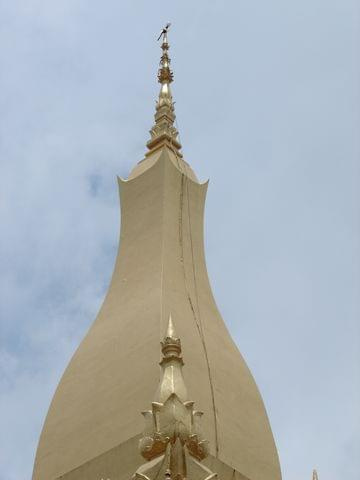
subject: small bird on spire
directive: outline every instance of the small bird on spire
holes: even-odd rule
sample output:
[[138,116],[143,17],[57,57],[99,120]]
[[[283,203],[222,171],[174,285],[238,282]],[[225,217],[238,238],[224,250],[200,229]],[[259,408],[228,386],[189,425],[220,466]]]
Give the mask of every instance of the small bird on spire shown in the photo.
[[172,23],[167,23],[165,27],[162,30],[157,40],[159,41],[160,40],[162,36],[166,36],[167,33],[169,28],[170,28],[171,24]]

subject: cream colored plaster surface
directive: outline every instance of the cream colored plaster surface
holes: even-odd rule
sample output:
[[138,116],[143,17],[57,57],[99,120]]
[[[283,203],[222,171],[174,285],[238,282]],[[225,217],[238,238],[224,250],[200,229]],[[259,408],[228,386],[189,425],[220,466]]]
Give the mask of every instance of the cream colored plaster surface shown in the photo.
[[[98,316],[70,362],[54,395],[40,438],[33,475],[33,480],[54,480],[62,475],[69,480],[83,478],[95,480],[101,455],[111,471],[112,465],[118,465],[117,479],[121,479],[137,469],[141,462],[138,452],[129,452],[130,440],[142,433],[143,419],[140,412],[149,407],[159,382],[159,343],[164,334],[170,312],[181,340],[185,362],[184,375],[190,397],[204,413],[202,422],[205,436],[210,441],[211,455],[228,469],[235,469],[241,479],[245,477],[251,480],[279,480],[281,476],[277,453],[269,423],[261,397],[249,370],[231,338],[216,307],[208,281],[203,246],[203,217],[207,184],[198,184],[191,170],[166,146],[149,156],[134,169],[128,181],[119,180],[121,203],[121,230],[119,251],[110,287]],[[75,470],[86,465],[86,475],[76,477]]]

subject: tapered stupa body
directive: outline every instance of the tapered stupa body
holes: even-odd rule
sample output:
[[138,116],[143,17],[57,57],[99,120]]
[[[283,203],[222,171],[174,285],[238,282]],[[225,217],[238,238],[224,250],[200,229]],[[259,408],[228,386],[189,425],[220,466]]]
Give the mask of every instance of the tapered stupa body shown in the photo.
[[268,419],[261,396],[249,370],[229,334],[217,308],[210,287],[205,263],[203,234],[204,208],[207,185],[198,182],[194,173],[182,157],[172,124],[172,99],[168,106],[170,113],[160,105],[157,111],[161,127],[159,134],[153,131],[148,154],[135,168],[127,180],[119,179],[121,207],[121,229],[119,250],[110,286],[98,316],[72,358],[60,382],[53,399],[41,434],[34,467],[33,480],[101,480],[129,480],[143,460],[138,451],[138,443],[143,430],[143,419],[140,414],[154,398],[154,387],[159,383],[159,343],[166,329],[170,312],[176,323],[176,333],[181,339],[182,350],[186,363],[186,386],[196,404],[204,413],[202,428],[209,445],[210,454],[204,462],[221,477],[255,480],[279,480],[281,476],[277,453]]

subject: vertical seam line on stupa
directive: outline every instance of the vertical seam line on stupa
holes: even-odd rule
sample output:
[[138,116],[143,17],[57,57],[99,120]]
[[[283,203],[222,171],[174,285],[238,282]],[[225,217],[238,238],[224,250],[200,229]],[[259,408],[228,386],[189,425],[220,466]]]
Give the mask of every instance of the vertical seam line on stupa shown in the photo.
[[[216,457],[218,457],[219,449],[217,422],[215,395],[208,354],[205,339],[201,325],[198,320],[191,296],[186,276],[186,272],[184,260],[183,229],[184,190],[184,184],[187,180],[186,174],[182,173],[181,175],[179,221],[179,231],[180,253],[180,260],[182,265],[185,289],[193,316],[199,335],[203,347],[208,374],[211,396],[213,413],[215,437],[215,445]],[[197,301],[198,311],[200,313],[198,296],[197,293],[193,251],[192,246],[192,241],[191,224],[190,213],[189,190],[187,186],[188,218],[189,232],[192,255],[192,262],[194,281],[194,288]]]
[[[164,307],[163,300],[164,296],[163,292],[164,280],[164,247],[165,243],[164,238],[164,223],[165,201],[165,190],[166,184],[162,179],[163,188],[162,189],[162,204],[161,202],[162,207],[161,216],[162,214],[161,223],[161,261],[160,284],[160,290],[161,288],[160,297],[160,313],[159,332],[159,336],[160,342],[165,329],[165,325],[163,325],[163,311]],[[164,177],[164,166],[162,170],[162,174]]]
[[197,286],[195,265],[193,243],[192,234],[191,215],[190,202],[189,183],[187,177],[185,180],[187,195],[188,217],[189,230],[190,242],[192,261],[192,266],[194,283],[194,287],[197,306],[199,322],[201,331],[201,338],[203,345],[207,366],[210,386],[212,400],[214,420],[215,435],[216,443],[215,447],[216,451],[216,456],[218,456],[219,450],[216,407],[214,387],[212,375],[211,373],[210,362],[207,349],[204,330],[203,327],[200,309],[200,305]]

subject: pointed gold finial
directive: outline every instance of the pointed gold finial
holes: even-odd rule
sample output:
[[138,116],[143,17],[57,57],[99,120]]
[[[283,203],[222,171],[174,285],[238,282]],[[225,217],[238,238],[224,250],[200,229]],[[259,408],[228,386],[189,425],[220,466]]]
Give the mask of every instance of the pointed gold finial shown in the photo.
[[167,338],[174,338],[174,339],[178,338],[176,334],[175,328],[174,325],[171,314],[170,313],[169,317],[167,330],[166,335]]
[[168,31],[171,23],[167,23],[159,35],[158,40],[162,39],[162,55],[160,61],[160,67],[158,71],[158,81],[161,85],[159,96],[156,106],[155,123],[150,132],[151,138],[147,144],[149,150],[148,154],[161,146],[165,144],[175,151],[177,155],[182,156],[180,152],[181,146],[178,140],[178,132],[174,125],[175,120],[174,105],[170,88],[170,84],[173,80],[173,73],[170,68],[171,61],[168,53],[169,49],[168,36]]

